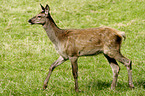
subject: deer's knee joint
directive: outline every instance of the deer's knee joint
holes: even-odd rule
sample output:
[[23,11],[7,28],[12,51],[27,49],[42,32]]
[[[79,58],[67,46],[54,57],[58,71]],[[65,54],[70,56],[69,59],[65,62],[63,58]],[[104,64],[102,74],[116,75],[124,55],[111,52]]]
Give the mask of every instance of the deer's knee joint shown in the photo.
[[119,65],[117,68],[117,73],[119,73],[120,69]]
[[120,69],[120,67],[118,66],[110,66],[113,67],[112,69],[114,77],[117,77],[119,73]]
[[54,70],[55,66],[50,66],[49,70],[52,71]]
[[115,71],[114,69],[114,75],[117,76],[118,76],[119,72],[120,69],[116,69]]
[[111,66],[113,71],[114,69],[115,73],[117,73],[121,70],[120,69],[119,65],[113,64]]
[[74,78],[77,79],[78,77],[78,75],[74,75]]
[[131,69],[132,69],[132,61],[130,59],[126,64],[125,62],[125,66]]

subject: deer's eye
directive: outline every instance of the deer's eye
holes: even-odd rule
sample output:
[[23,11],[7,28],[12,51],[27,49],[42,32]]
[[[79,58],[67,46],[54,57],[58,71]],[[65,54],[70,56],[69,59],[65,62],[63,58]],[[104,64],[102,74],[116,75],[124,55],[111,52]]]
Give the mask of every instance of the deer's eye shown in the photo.
[[41,16],[38,16],[38,18],[41,18]]

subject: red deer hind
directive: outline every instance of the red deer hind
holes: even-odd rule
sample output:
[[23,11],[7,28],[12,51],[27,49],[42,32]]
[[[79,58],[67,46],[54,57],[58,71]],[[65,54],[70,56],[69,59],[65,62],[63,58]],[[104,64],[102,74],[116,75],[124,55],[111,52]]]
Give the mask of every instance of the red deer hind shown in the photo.
[[83,56],[89,56],[96,55],[102,52],[107,59],[112,69],[113,73],[113,80],[111,85],[111,89],[115,89],[116,84],[118,75],[120,69],[118,64],[116,61],[116,60],[124,64],[127,69],[128,73],[128,81],[130,88],[134,88],[134,86],[132,80],[132,61],[123,56],[120,51],[121,43],[123,38],[125,38],[125,33],[108,27],[104,27],[85,29],[61,29],[56,25],[49,12],[50,10],[49,6],[47,4],[45,8],[40,4],[42,9],[42,12],[41,12],[37,15],[29,20],[28,22],[31,24],[41,24],[45,30],[50,40],[51,40],[54,45],[56,50],[60,55],[60,57],[50,66],[48,75],[47,76],[44,82],[43,89],[46,89],[48,81],[49,81],[50,77],[52,72],[56,67],[64,62],[69,59],[71,63],[72,67],[72,71],[75,83],[75,91],[77,92],[79,91],[78,84],[78,79],[77,81],[78,75],[78,65],[77,63],[78,57]]

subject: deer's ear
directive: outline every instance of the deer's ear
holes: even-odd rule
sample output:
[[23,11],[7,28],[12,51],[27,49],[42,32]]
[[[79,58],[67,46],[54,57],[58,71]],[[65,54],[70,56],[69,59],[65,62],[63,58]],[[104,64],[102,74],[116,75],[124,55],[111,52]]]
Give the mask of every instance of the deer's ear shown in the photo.
[[45,11],[45,9],[40,3],[40,5],[42,9],[42,11]]
[[48,14],[50,10],[49,5],[48,7],[48,3],[45,8],[45,14]]

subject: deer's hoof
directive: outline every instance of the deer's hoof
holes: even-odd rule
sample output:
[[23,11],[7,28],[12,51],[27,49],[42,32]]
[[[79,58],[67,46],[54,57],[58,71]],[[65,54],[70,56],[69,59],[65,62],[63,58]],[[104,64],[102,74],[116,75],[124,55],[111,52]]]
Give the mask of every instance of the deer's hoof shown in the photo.
[[75,89],[76,92],[80,92],[79,89]]
[[111,90],[115,90],[115,87],[112,83],[111,88]]
[[115,87],[111,87],[111,90],[115,90]]
[[129,85],[130,90],[131,89],[134,89],[135,88],[133,84]]
[[44,84],[43,87],[43,89],[44,91],[47,87],[48,86]]

